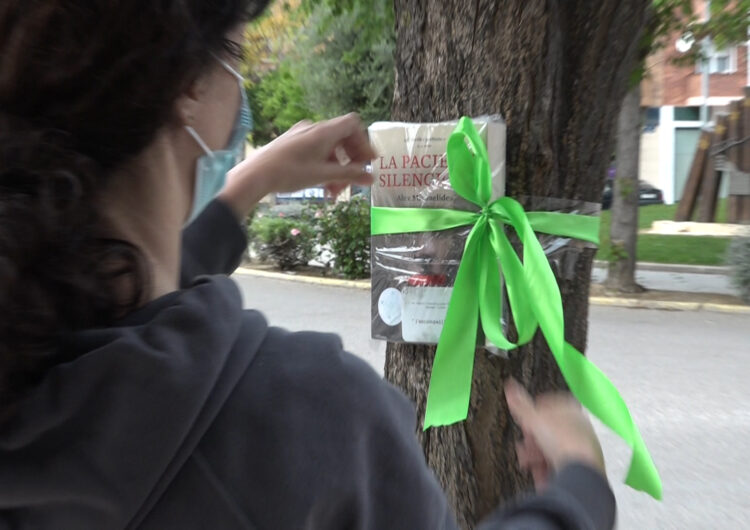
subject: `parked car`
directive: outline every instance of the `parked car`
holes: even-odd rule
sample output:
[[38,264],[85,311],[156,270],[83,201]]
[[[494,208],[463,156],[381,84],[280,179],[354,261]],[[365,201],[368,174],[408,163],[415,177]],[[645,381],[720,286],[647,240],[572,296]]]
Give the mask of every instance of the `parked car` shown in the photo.
[[[639,181],[639,206],[659,204],[664,204],[663,196],[663,192],[646,181]],[[602,197],[602,209],[610,209],[612,204],[613,180],[612,179],[608,179],[605,185]]]

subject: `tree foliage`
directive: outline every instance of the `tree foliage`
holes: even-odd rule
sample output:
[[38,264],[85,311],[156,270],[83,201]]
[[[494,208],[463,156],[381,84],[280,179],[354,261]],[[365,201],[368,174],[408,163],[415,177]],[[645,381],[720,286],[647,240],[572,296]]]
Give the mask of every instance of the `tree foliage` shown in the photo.
[[315,115],[306,104],[303,90],[293,71],[295,37],[301,29],[304,22],[300,9],[300,0],[279,0],[271,5],[262,16],[248,24],[244,31],[245,42],[242,72],[247,80],[246,88],[250,105],[254,119],[254,126],[251,136],[252,143],[256,145],[265,144],[302,119],[315,119]]
[[709,37],[713,40],[717,48],[721,48],[743,42],[748,41],[748,25],[750,21],[750,0],[711,0],[710,20],[706,22],[696,23],[691,28],[696,38]]
[[258,82],[264,75],[273,70],[283,61],[293,47],[295,34],[304,23],[304,18],[300,13],[300,0],[280,0],[275,2],[259,17],[247,25],[244,32],[244,57],[242,73],[252,84]]
[[671,38],[678,32],[684,33],[691,23],[695,22],[695,17],[692,0],[653,0],[648,13],[647,21],[642,33],[637,56],[638,58],[635,69],[631,77],[631,86],[640,83],[647,74],[646,61],[648,56],[669,44]]
[[273,139],[299,120],[325,118],[353,111],[359,112],[366,122],[388,118],[394,85],[393,56],[395,41],[392,3],[387,0],[325,0],[319,3],[308,0],[278,0],[272,4],[263,16],[249,24],[245,32],[246,43],[243,73],[248,80],[247,90],[255,121],[255,128],[252,138],[254,144],[261,145]]
[[[677,34],[682,34],[697,43],[706,38],[710,38],[718,49],[748,41],[748,26],[750,22],[750,0],[711,0],[710,17],[706,21],[705,10],[696,10],[693,0],[653,0],[639,46],[639,61],[631,79],[633,83],[640,82],[646,74],[645,62],[648,55],[671,43],[671,39]],[[696,45],[675,60],[680,64],[692,64],[702,59],[702,47]]]
[[[363,8],[356,6],[352,9],[334,11],[332,7],[324,3],[311,10],[306,29],[300,33],[297,50],[299,59],[296,63],[297,77],[304,90],[306,102],[313,111],[323,117],[328,118],[354,110],[359,112],[365,122],[387,119],[389,115],[394,83],[393,62],[394,35],[393,30],[376,33],[371,29],[364,31],[360,23],[364,19]],[[378,0],[369,4],[369,10],[385,6],[386,0]]]
[[247,90],[249,102],[254,119],[254,125],[251,135],[253,145],[262,145],[269,142],[298,122],[304,119],[315,120],[318,116],[307,105],[303,89],[294,73],[294,65],[289,59],[285,59],[276,69],[271,71],[261,78],[258,82],[250,84]]
[[374,42],[385,36],[391,40],[395,40],[395,25],[393,5],[392,0],[302,0],[301,9],[309,13],[321,6],[327,8],[330,17],[323,21],[325,31],[325,24],[343,16],[351,17],[353,30],[361,36],[361,45],[370,42]]

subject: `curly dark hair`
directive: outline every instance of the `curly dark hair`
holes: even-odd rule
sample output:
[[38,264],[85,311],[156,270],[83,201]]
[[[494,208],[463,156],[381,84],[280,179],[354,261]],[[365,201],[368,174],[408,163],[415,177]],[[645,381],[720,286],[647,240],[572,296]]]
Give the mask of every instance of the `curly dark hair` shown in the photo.
[[[229,52],[225,35],[242,22],[259,15],[268,0],[3,0],[0,4],[0,316],[0,411],[59,360],[58,338],[73,330],[106,325],[139,305],[148,286],[148,273],[138,249],[125,242],[102,238],[102,216],[95,199],[111,174],[150,145],[160,129],[174,120],[174,102],[209,65],[213,54]],[[114,285],[126,275],[133,291],[124,302]]]

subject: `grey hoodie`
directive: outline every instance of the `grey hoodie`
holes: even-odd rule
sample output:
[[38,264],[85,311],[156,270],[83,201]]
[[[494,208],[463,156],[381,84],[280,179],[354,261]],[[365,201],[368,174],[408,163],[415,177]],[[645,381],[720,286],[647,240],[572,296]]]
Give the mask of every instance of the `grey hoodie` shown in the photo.
[[[52,368],[40,384],[29,391],[9,420],[0,426],[0,529],[301,529],[456,529],[444,495],[425,462],[415,438],[416,418],[411,403],[363,362],[343,350],[339,337],[317,333],[291,333],[268,326],[259,312],[243,310],[239,290],[226,275],[235,269],[246,246],[244,234],[226,206],[216,201],[184,232],[182,289],[151,302],[112,327],[74,333],[58,345],[65,361]],[[603,476],[583,466],[571,466],[559,473],[546,493],[491,516],[480,528],[516,529],[611,528],[614,520],[614,498]]]

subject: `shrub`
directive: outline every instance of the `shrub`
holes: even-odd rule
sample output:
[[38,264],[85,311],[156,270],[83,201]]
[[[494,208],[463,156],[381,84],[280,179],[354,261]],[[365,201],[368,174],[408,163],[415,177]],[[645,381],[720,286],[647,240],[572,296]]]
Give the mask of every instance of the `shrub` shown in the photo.
[[319,216],[318,223],[320,230],[321,243],[330,248],[334,255],[334,267],[337,272],[348,278],[364,278],[370,275],[370,208],[369,201],[366,197],[354,196],[350,201],[337,203]]
[[321,201],[310,200],[312,201],[293,202],[283,203],[272,206],[268,209],[268,214],[273,217],[299,218],[313,224],[317,222],[315,215],[316,211],[323,209],[326,205]]
[[263,261],[272,261],[282,270],[289,270],[299,266],[305,265],[315,256],[316,236],[314,228],[306,221],[298,218],[274,217],[266,215],[262,217],[256,217],[248,230],[251,243]]
[[728,264],[731,269],[731,277],[733,285],[739,290],[739,295],[745,302],[750,304],[750,237],[738,237],[733,239],[728,251]]

